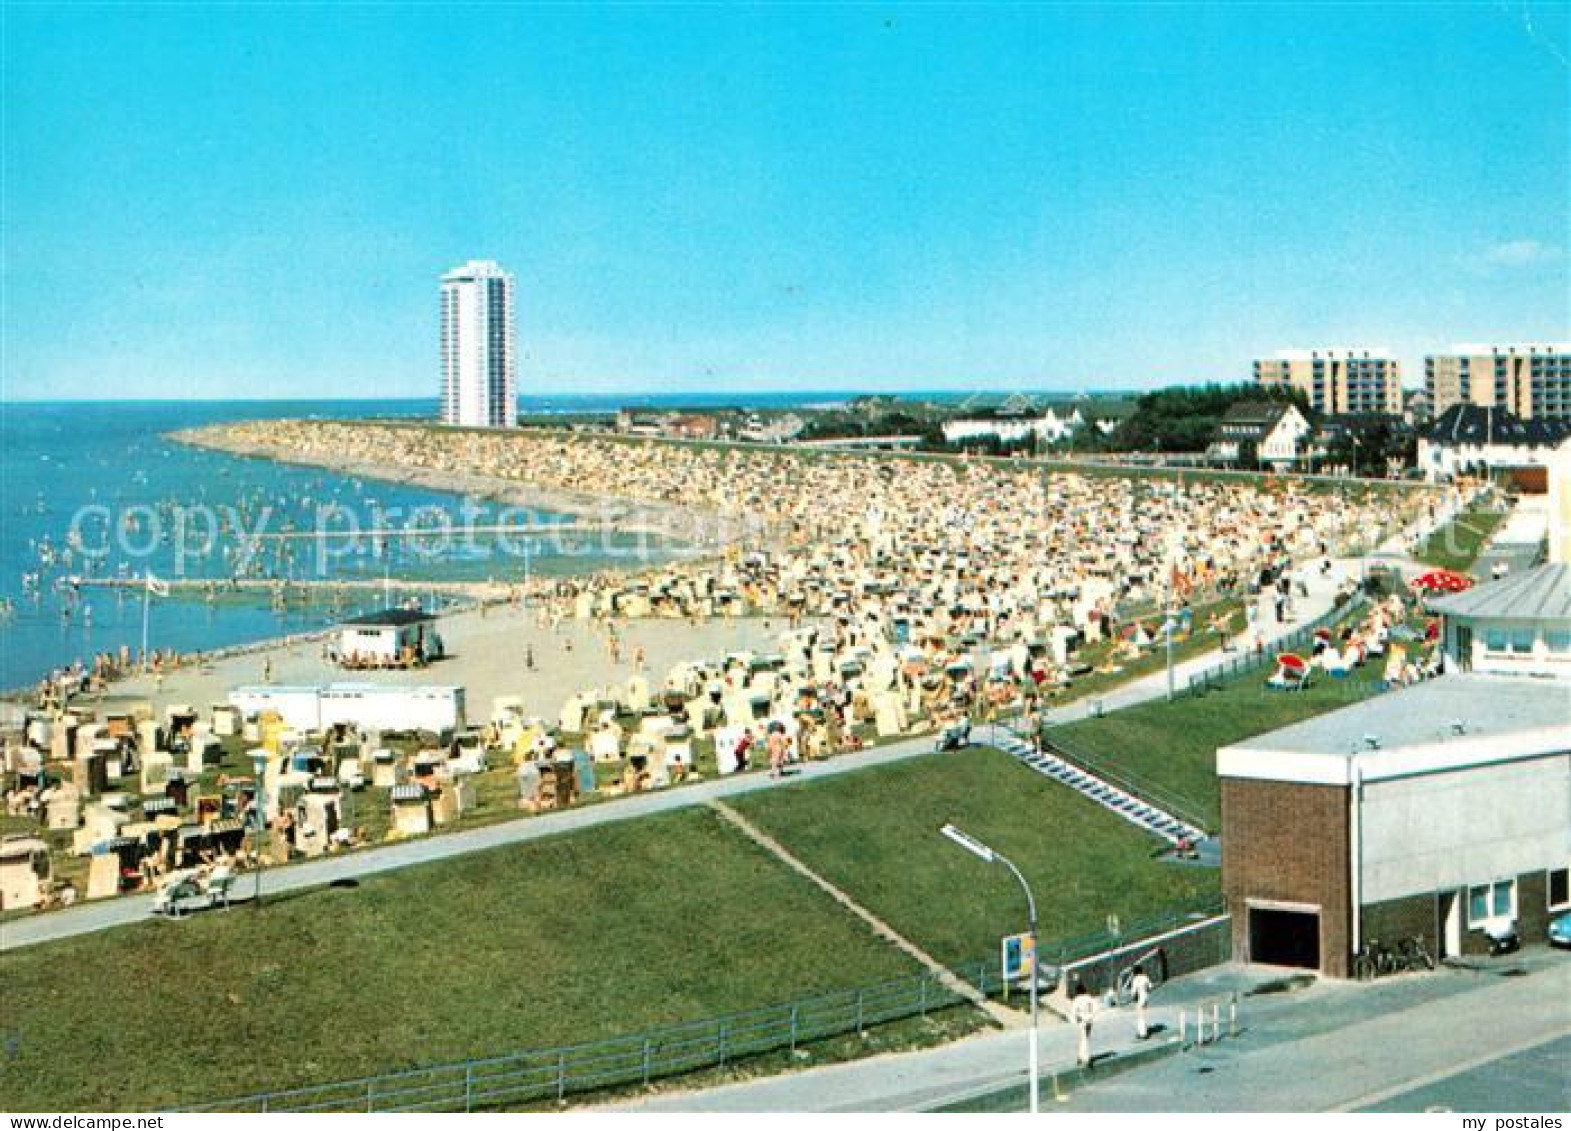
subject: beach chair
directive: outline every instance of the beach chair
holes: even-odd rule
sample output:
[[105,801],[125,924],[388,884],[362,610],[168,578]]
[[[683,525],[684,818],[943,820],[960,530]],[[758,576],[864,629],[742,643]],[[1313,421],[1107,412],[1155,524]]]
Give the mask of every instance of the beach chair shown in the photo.
[[1276,670],[1266,682],[1267,687],[1285,691],[1303,690],[1310,685],[1310,664],[1296,653],[1286,652],[1278,655]]

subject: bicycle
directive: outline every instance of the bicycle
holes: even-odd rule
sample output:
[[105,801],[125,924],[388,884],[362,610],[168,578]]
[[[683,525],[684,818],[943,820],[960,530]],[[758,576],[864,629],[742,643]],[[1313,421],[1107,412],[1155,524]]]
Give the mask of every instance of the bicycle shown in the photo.
[[1353,954],[1352,973],[1354,978],[1361,981],[1367,981],[1395,972],[1397,965],[1396,956],[1376,939],[1370,938]]
[[1365,982],[1372,980],[1376,973],[1373,953],[1367,941],[1353,953],[1350,969],[1350,974],[1354,980]]
[[1402,968],[1407,971],[1432,970],[1436,969],[1436,963],[1424,943],[1424,936],[1419,935],[1401,941],[1399,945]]

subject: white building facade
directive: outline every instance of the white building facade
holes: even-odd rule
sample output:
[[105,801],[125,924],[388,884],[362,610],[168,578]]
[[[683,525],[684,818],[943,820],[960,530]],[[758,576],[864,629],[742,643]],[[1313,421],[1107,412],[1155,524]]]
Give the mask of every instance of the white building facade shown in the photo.
[[441,298],[442,424],[465,427],[510,428],[516,426],[516,358],[514,308],[514,278],[493,261],[471,260],[442,277]]

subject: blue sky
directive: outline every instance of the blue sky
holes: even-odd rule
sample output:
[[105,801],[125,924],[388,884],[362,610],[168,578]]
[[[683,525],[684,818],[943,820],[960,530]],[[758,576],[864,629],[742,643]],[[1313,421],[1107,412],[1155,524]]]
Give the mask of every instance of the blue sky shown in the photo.
[[1571,303],[1567,4],[1509,2],[1463,6],[674,6],[4,6],[4,397],[435,395],[437,276],[467,257],[497,258],[519,276],[520,386],[554,393],[787,388],[1129,387],[1247,376],[1249,357],[1288,346],[1389,345],[1416,381],[1422,352],[1455,341],[1566,340]]

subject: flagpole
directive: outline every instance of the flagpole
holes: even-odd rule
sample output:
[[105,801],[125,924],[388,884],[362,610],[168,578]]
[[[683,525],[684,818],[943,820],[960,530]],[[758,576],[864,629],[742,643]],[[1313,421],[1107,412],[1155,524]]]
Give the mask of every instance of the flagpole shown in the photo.
[[144,576],[144,604],[142,620],[141,651],[143,671],[149,670],[150,664],[150,658],[148,650],[149,638],[150,603],[152,589],[152,582],[150,574]]

